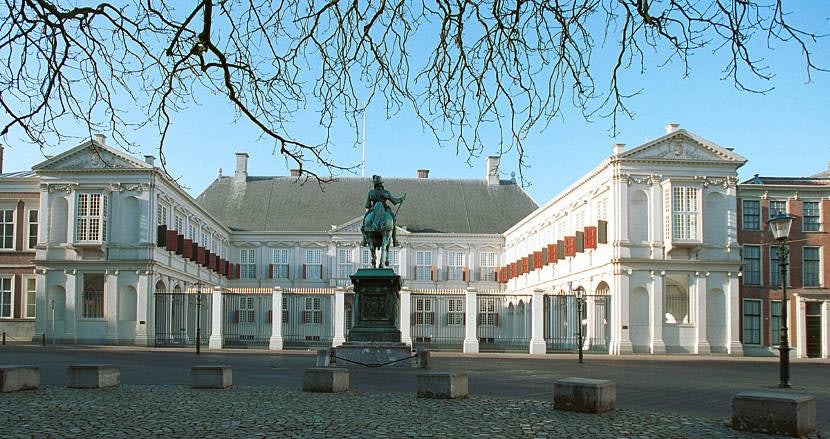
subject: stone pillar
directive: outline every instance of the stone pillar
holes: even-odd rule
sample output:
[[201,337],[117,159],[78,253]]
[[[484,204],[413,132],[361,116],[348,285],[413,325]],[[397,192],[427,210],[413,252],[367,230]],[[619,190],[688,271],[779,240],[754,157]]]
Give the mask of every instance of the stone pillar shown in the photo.
[[54,335],[51,330],[52,316],[51,308],[47,294],[47,290],[46,281],[47,281],[46,270],[40,268],[35,270],[36,288],[36,316],[35,338],[33,341],[39,340],[42,335],[47,333],[47,338],[53,340]]
[[726,313],[728,319],[726,331],[727,331],[728,354],[732,355],[743,355],[743,347],[740,338],[740,315],[741,311],[739,291],[739,277],[734,273],[729,272],[728,275],[727,298],[726,304],[727,306]]
[[[583,301],[585,304],[584,308],[585,312],[581,315],[582,321],[577,323],[582,325],[583,347],[584,350],[589,350],[592,342],[595,337],[594,331],[595,329],[596,309],[595,296],[587,288],[583,293]],[[612,346],[615,341],[609,340],[609,345]]]
[[279,285],[272,288],[272,314],[271,335],[269,341],[269,350],[282,350],[284,345],[282,334],[282,289]]
[[213,290],[212,295],[212,314],[211,312],[212,330],[208,347],[210,349],[221,349],[223,345],[222,320],[222,314],[223,302],[222,291],[220,287],[216,286]]
[[104,336],[104,340],[106,344],[117,344],[118,340],[118,322],[119,318],[118,311],[118,270],[106,270],[105,276],[104,301],[105,306],[104,315],[107,321],[106,332]]
[[544,290],[540,288],[533,289],[532,306],[532,334],[530,342],[529,351],[531,355],[542,355],[546,354],[546,343],[544,337]]
[[630,339],[630,333],[628,328],[630,324],[629,313],[629,301],[630,283],[631,275],[626,272],[614,277],[614,290],[611,291],[611,297],[612,317],[610,321],[612,338],[612,354],[621,355],[629,354],[633,353],[633,346]]
[[695,354],[711,354],[711,348],[708,341],[707,326],[707,301],[708,283],[707,281],[708,273],[701,272],[697,272],[695,278],[695,299],[696,317],[695,321],[696,339]]
[[826,359],[830,357],[830,300],[825,300],[823,303],[821,310],[822,310],[822,319],[823,325],[821,329],[821,341],[822,351],[821,357]]
[[344,336],[345,328],[345,289],[339,286],[335,288],[334,301],[334,327],[332,343],[332,347],[336,347],[342,345],[346,341]]
[[154,314],[154,299],[150,291],[150,276],[149,272],[143,271],[136,271],[137,279],[137,304],[136,315],[135,344],[142,346],[153,346],[155,337]]
[[78,302],[77,273],[75,269],[64,270],[65,276],[65,333],[63,338],[77,342],[77,335],[76,328],[78,317],[77,311],[78,309]]
[[665,271],[653,272],[651,290],[649,298],[650,311],[650,320],[649,324],[651,335],[650,350],[652,354],[662,354],[666,353],[665,344],[662,337],[663,322],[664,318],[663,311],[663,288]]
[[794,315],[788,315],[790,322],[788,322],[788,331],[790,345],[796,358],[803,358],[807,357],[806,348],[806,305],[803,297],[796,294],[792,294],[791,299],[788,303],[792,306],[793,302],[795,310]]
[[411,330],[411,291],[409,287],[402,287],[400,291],[400,307],[399,305],[400,313],[399,320],[401,336],[401,342],[407,345],[412,345]]
[[465,337],[463,347],[463,353],[479,353],[479,342],[477,336],[477,293],[475,289],[476,288],[468,287],[466,291],[465,300]]

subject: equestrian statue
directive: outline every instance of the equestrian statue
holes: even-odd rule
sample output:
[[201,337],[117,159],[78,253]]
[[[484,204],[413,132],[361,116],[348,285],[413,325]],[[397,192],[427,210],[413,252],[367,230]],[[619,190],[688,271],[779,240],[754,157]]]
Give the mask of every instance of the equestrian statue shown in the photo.
[[[370,247],[372,268],[381,268],[381,264],[385,267],[389,267],[389,248],[399,246],[396,236],[396,217],[397,211],[393,213],[387,201],[399,206],[406,198],[405,194],[401,197],[396,197],[383,187],[383,178],[379,175],[373,175],[372,180],[374,188],[368,191],[365,206],[366,211],[361,229],[363,236],[362,246]],[[380,262],[376,257],[376,251],[380,249]]]

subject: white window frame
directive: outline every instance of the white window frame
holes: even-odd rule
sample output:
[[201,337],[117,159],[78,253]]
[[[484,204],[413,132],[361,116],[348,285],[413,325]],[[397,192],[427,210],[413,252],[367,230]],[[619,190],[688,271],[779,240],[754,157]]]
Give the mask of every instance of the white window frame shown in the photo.
[[[75,230],[74,239],[76,243],[104,243],[107,239],[108,195],[100,192],[80,192],[76,195],[75,222]],[[97,197],[98,201],[97,211],[96,213],[92,203]],[[93,233],[93,228],[97,228],[97,235]]]
[[349,276],[354,273],[353,248],[337,248],[337,277],[340,279],[349,279]]
[[305,297],[301,320],[302,324],[323,324],[322,313],[321,298],[315,296],[313,297]]
[[[770,245],[768,248],[768,262],[769,282],[768,286],[775,288],[781,287],[780,280],[780,263],[778,255],[779,247],[778,245]],[[787,270],[787,287],[791,287],[791,276],[792,270]],[[786,262],[788,267],[790,266],[790,260],[791,256],[789,246],[787,246],[787,258]],[[778,279],[779,283],[774,281],[774,276]]]
[[447,302],[447,326],[460,326],[465,324],[464,311],[464,304],[465,300],[462,298],[449,298]]
[[[26,319],[36,319],[36,314],[37,300],[36,296],[37,292],[37,281],[35,276],[21,276],[22,284],[21,292],[23,297],[21,303],[22,307],[21,318]],[[29,300],[30,296],[32,298],[31,311]],[[32,283],[32,289],[29,290],[30,282]]]
[[[782,300],[770,300],[770,342],[770,346],[780,346],[780,330],[781,308]],[[779,306],[777,317],[774,312],[775,305]],[[778,320],[778,324],[773,324],[776,319]]]
[[[768,220],[774,217],[778,214],[784,214],[788,213],[788,208],[786,200],[769,200],[768,205]],[[781,210],[777,209],[773,209],[773,205],[778,203],[783,203],[783,209]]]
[[[0,251],[16,251],[16,208],[0,208]],[[6,221],[6,212],[11,212],[11,222]],[[6,231],[10,225],[11,229],[11,236],[6,235]],[[8,248],[5,244],[6,240],[10,238],[10,245]]]
[[239,263],[240,267],[240,279],[257,279],[257,266],[256,261],[257,255],[256,248],[242,248],[240,251]]
[[497,326],[497,315],[496,298],[491,298],[483,297],[478,299],[478,317],[477,326]]
[[[821,209],[821,202],[816,200],[804,200],[802,204],[802,232],[821,232],[823,228],[822,226]],[[809,218],[816,218],[816,223],[810,223],[808,224],[807,220],[808,216],[806,215],[807,211],[806,206],[809,202],[816,205],[816,216],[810,215]],[[813,224],[817,227],[814,229],[809,229],[808,226]]]
[[428,281],[432,281],[433,263],[434,260],[433,251],[429,250],[416,250],[415,265],[415,280]]
[[[323,266],[322,249],[305,249],[304,269],[305,273],[304,279],[313,280],[323,280]],[[319,269],[319,272],[315,271],[313,274],[311,268],[315,268]],[[317,275],[312,278],[311,274]]]
[[157,225],[167,225],[169,224],[168,220],[168,216],[170,207],[166,204],[159,202],[157,206]]
[[483,252],[479,252],[479,268],[480,272],[479,277],[479,281],[496,281],[496,276],[495,271],[497,268],[497,256],[496,252],[487,251]]
[[699,242],[701,238],[701,189],[693,186],[672,185],[671,190],[671,228],[673,241],[684,241]]
[[389,249],[389,256],[390,266],[396,274],[400,275],[400,249]]
[[255,302],[253,297],[247,296],[241,296],[239,302],[239,306],[238,310],[239,316],[239,324],[256,324],[256,315]]
[[447,251],[447,281],[464,281],[464,270],[466,259],[466,253],[463,251]]
[[[30,250],[34,250],[36,247],[38,242],[39,226],[39,209],[30,209],[26,210],[25,242],[25,247]],[[35,215],[35,219],[36,220],[32,221],[32,213],[36,214]],[[34,230],[34,236],[32,233],[32,226],[36,227]],[[32,239],[34,239],[34,245],[32,245]]]
[[[822,247],[818,246],[804,246],[802,249],[802,286],[809,288],[820,287],[823,285],[822,272]],[[816,266],[816,284],[807,284],[807,250],[814,250],[817,255],[817,259],[810,259],[810,262],[815,262]]]
[[414,325],[435,325],[434,301],[432,298],[426,297],[417,297],[415,300],[415,312]]
[[289,270],[290,266],[289,257],[290,259],[289,249],[285,248],[273,248],[271,254],[272,274],[275,279],[290,279],[290,274]]
[[177,214],[174,213],[174,229],[178,232],[183,234],[184,232],[184,219],[181,215]]
[[[761,203],[759,199],[742,199],[741,210],[741,230],[761,230]],[[747,215],[747,204],[754,204],[757,208],[757,212],[753,212],[752,215]],[[752,224],[750,225],[756,227],[747,227],[747,217],[754,217],[757,221],[757,225]]]
[[[744,345],[758,346],[763,343],[762,335],[763,331],[763,310],[762,301],[759,299],[752,299],[746,298],[742,300],[741,309],[741,319],[742,323],[741,332],[741,338]],[[747,322],[745,306],[746,302],[755,302],[758,306],[759,314],[757,315],[758,321],[757,335],[758,339],[757,343],[748,342],[746,339],[747,326]]]
[[[14,275],[9,275],[7,276],[0,276],[0,319],[10,319],[14,318],[15,304],[14,296],[15,280]],[[8,290],[4,290],[2,282],[8,281],[9,286]],[[7,305],[9,311],[8,315],[3,315],[3,308]],[[6,305],[4,295],[8,293],[8,304],[7,303]]]

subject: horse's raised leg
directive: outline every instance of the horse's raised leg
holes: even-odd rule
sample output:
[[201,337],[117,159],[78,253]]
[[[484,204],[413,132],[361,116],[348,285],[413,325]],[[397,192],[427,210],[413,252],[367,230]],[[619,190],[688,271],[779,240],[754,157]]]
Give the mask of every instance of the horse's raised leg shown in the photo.
[[381,247],[381,261],[383,261],[384,266],[387,267],[389,266],[389,248],[391,240],[391,231],[387,231],[384,235],[383,240]]

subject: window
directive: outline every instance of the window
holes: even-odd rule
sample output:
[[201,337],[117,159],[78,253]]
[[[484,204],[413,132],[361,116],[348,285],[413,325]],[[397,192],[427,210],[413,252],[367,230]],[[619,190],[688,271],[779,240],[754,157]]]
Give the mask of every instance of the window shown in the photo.
[[14,233],[15,229],[14,222],[14,209],[4,209],[0,211],[0,248],[5,249],[14,249]]
[[434,325],[433,299],[429,298],[416,298],[415,319],[415,325]]
[[289,279],[289,253],[288,249],[272,249],[271,261],[273,273],[273,278],[284,279]]
[[24,282],[25,292],[24,290],[23,318],[32,319],[36,318],[36,278],[25,278]]
[[698,229],[699,221],[699,212],[698,189],[690,187],[672,187],[672,238],[675,240],[695,240],[699,239]]
[[567,232],[567,228],[566,221],[565,219],[561,219],[556,222],[556,239],[560,240],[563,239]]
[[[775,287],[780,287],[781,285],[780,265],[779,256],[779,248],[776,244],[769,247],[769,252],[770,256],[769,261],[770,286]],[[791,286],[791,270],[787,270],[787,286]],[[789,265],[790,256],[788,253],[786,263]]]
[[452,298],[448,300],[447,325],[464,325],[464,310],[463,306],[464,302],[464,299],[452,299]]
[[496,281],[495,269],[496,270],[496,252],[479,252],[480,270],[480,281]]
[[321,324],[322,322],[321,299],[318,297],[306,297],[304,303],[304,309],[302,315],[302,324]]
[[12,277],[4,277],[0,279],[0,318],[12,318]]
[[104,318],[104,274],[98,273],[83,273],[83,318]]
[[360,267],[363,268],[370,268],[371,261],[371,257],[370,250],[365,248],[361,248],[361,254]]
[[240,297],[239,303],[238,318],[238,323],[255,323],[255,316],[254,297]]
[[573,227],[575,231],[582,231],[584,228],[584,209],[579,209],[574,213],[573,218]]
[[166,225],[168,222],[168,208],[167,206],[163,204],[159,204],[158,206],[157,215],[157,224],[160,225]]
[[390,266],[396,274],[400,274],[400,249],[391,249],[389,255]]
[[345,249],[338,249],[338,260],[337,277],[340,279],[349,279],[350,274],[354,274],[353,263],[353,254],[352,249],[347,248]]
[[480,298],[478,303],[479,307],[478,320],[478,325],[493,326],[498,326],[498,315],[496,311],[496,299],[492,298]]
[[664,299],[664,323],[671,324],[687,324],[691,322],[690,317],[690,308],[689,281],[687,275],[669,275],[666,279],[666,285]]
[[448,251],[447,274],[447,279],[451,281],[461,281],[465,280],[464,270],[465,254],[459,251]]
[[247,279],[253,279],[257,277],[256,268],[256,249],[240,249],[240,278]]
[[179,232],[179,233],[183,233],[184,230],[183,227],[184,222],[182,217],[178,215],[175,215],[175,230]]
[[768,215],[770,219],[782,214],[786,214],[787,210],[786,201],[777,200],[769,201]]
[[38,210],[29,210],[28,215],[28,238],[27,245],[29,249],[33,249],[36,247],[38,239]]
[[781,301],[771,301],[770,315],[771,335],[770,346],[776,346],[780,345],[781,314]]
[[305,264],[304,268],[305,274],[304,279],[322,279],[322,250],[318,249],[314,249],[312,250],[306,250]]
[[803,216],[803,231],[820,231],[820,223],[819,202],[806,202],[806,200],[803,204],[803,208],[802,212]]
[[816,287],[820,286],[820,247],[803,247],[803,287]]
[[107,196],[102,194],[94,193],[78,193],[77,198],[76,233],[75,238],[76,241],[98,242],[106,240],[107,218]]
[[745,299],[743,303],[743,343],[757,345],[761,343],[761,302],[758,300],[751,300]]
[[607,197],[601,197],[596,202],[596,220],[607,220]]
[[760,246],[754,245],[745,245],[743,248],[743,260],[744,264],[743,271],[743,281],[745,285],[761,285],[761,265]]
[[188,228],[187,239],[189,239],[193,242],[196,242],[196,231],[195,227],[192,223],[192,218],[189,224],[188,223]]
[[281,310],[281,323],[285,326],[288,322],[289,315],[288,306],[288,298],[284,296],[282,297]]
[[742,200],[742,228],[745,230],[760,230],[760,200]]
[[432,280],[432,251],[416,251],[416,255],[415,280]]

